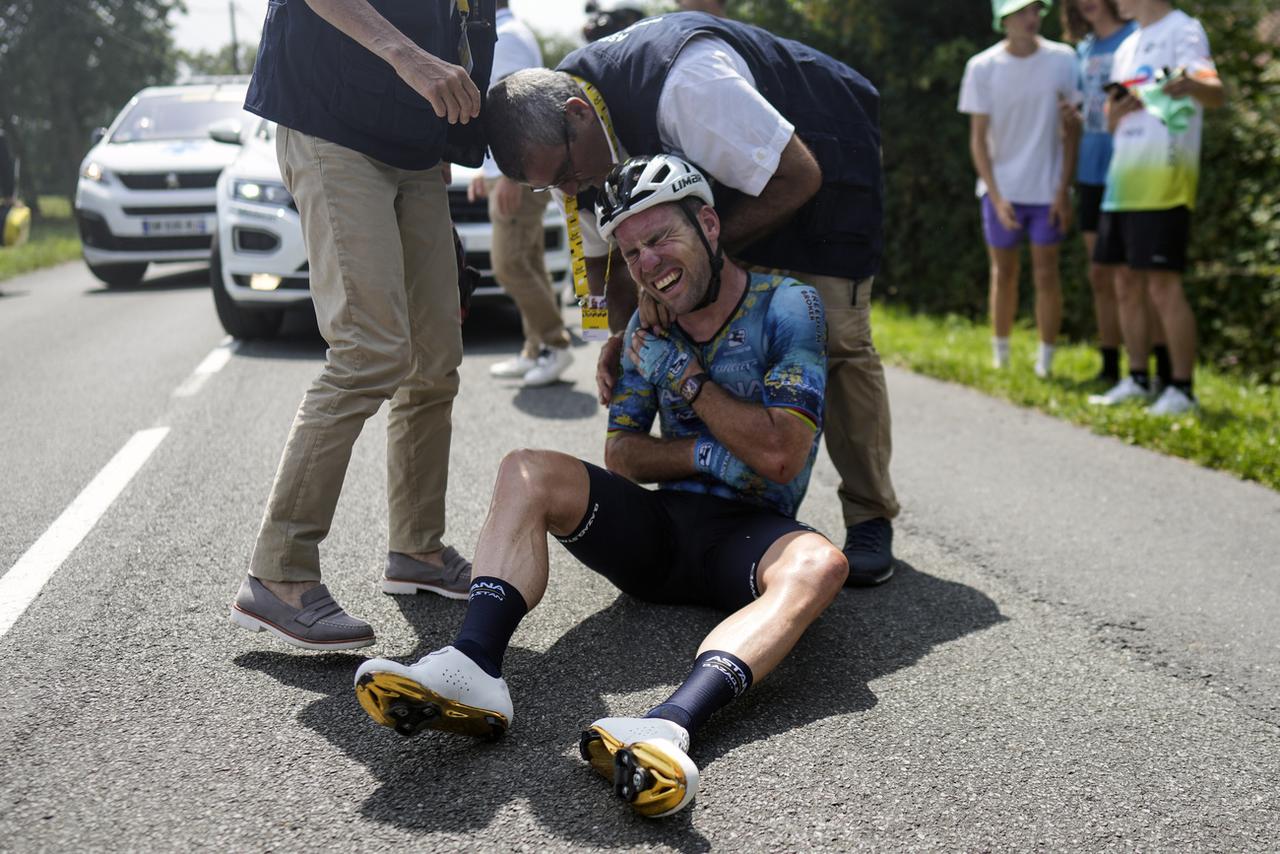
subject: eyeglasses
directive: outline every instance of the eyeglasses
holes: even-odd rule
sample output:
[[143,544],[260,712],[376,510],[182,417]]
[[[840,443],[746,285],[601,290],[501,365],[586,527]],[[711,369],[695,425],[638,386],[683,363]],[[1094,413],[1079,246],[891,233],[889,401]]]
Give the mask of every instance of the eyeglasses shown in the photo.
[[567,119],[563,125],[565,158],[561,167],[553,180],[550,184],[530,188],[536,192],[545,191],[559,187],[577,178],[577,172],[574,166],[571,149],[571,141]]

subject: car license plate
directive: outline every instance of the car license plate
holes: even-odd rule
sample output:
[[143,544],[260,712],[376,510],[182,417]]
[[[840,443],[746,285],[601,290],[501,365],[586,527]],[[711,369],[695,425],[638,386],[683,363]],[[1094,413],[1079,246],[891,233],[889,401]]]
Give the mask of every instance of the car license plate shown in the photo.
[[157,236],[203,235],[209,232],[207,220],[203,218],[165,218],[163,219],[146,219],[141,223],[144,235]]

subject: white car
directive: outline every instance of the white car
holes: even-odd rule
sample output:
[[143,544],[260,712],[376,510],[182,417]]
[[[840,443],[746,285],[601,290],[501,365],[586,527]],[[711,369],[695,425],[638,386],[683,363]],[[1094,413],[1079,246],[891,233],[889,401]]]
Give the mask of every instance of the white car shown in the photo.
[[135,95],[108,128],[95,131],[93,145],[82,162],[74,204],[85,261],[94,275],[109,287],[134,285],[141,280],[149,263],[207,261],[216,224],[215,185],[222,170],[240,151],[239,147],[210,139],[209,129],[215,122],[249,115],[242,110],[247,84],[242,78],[229,81],[146,88]]
[[[217,232],[210,264],[211,287],[218,316],[227,333],[239,339],[269,338],[279,330],[285,309],[310,305],[309,268],[299,215],[291,195],[282,183],[274,148],[275,123],[255,119],[242,131],[232,123],[222,123],[209,131],[215,139],[242,144],[238,156],[223,172],[217,186]],[[490,250],[493,236],[485,201],[468,202],[466,188],[478,170],[454,165],[448,192],[450,213],[462,241],[468,264],[480,271],[482,280],[473,295],[474,299],[503,294],[493,278]],[[567,280],[571,266],[565,224],[556,206],[549,204],[544,219],[546,262],[557,294]]]

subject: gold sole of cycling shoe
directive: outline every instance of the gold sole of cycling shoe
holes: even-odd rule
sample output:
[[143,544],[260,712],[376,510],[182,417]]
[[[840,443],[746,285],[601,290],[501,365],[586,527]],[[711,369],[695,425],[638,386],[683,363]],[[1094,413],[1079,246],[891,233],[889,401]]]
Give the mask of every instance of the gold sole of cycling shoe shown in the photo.
[[627,746],[602,729],[593,727],[583,732],[579,743],[581,757],[611,783],[617,796],[630,804],[635,811],[647,817],[662,817],[679,811],[691,800],[697,785],[696,768],[690,773],[679,760],[664,749],[661,743],[640,742]]
[[614,777],[614,756],[625,745],[602,729],[593,726],[582,733],[579,744],[581,757],[606,779],[612,781]]
[[495,740],[504,734],[510,724],[505,716],[495,711],[470,706],[442,696],[409,678],[394,673],[373,672],[362,675],[356,686],[357,698],[365,711],[377,724],[390,727],[403,736],[412,736],[428,728],[488,740]]

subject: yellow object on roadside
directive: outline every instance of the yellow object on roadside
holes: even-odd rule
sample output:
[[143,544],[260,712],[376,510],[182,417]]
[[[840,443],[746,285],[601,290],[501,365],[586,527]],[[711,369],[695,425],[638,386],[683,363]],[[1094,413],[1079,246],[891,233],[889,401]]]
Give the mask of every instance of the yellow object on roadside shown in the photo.
[[31,217],[30,209],[24,204],[20,202],[14,202],[11,206],[3,209],[3,247],[19,246],[27,242],[30,233]]

